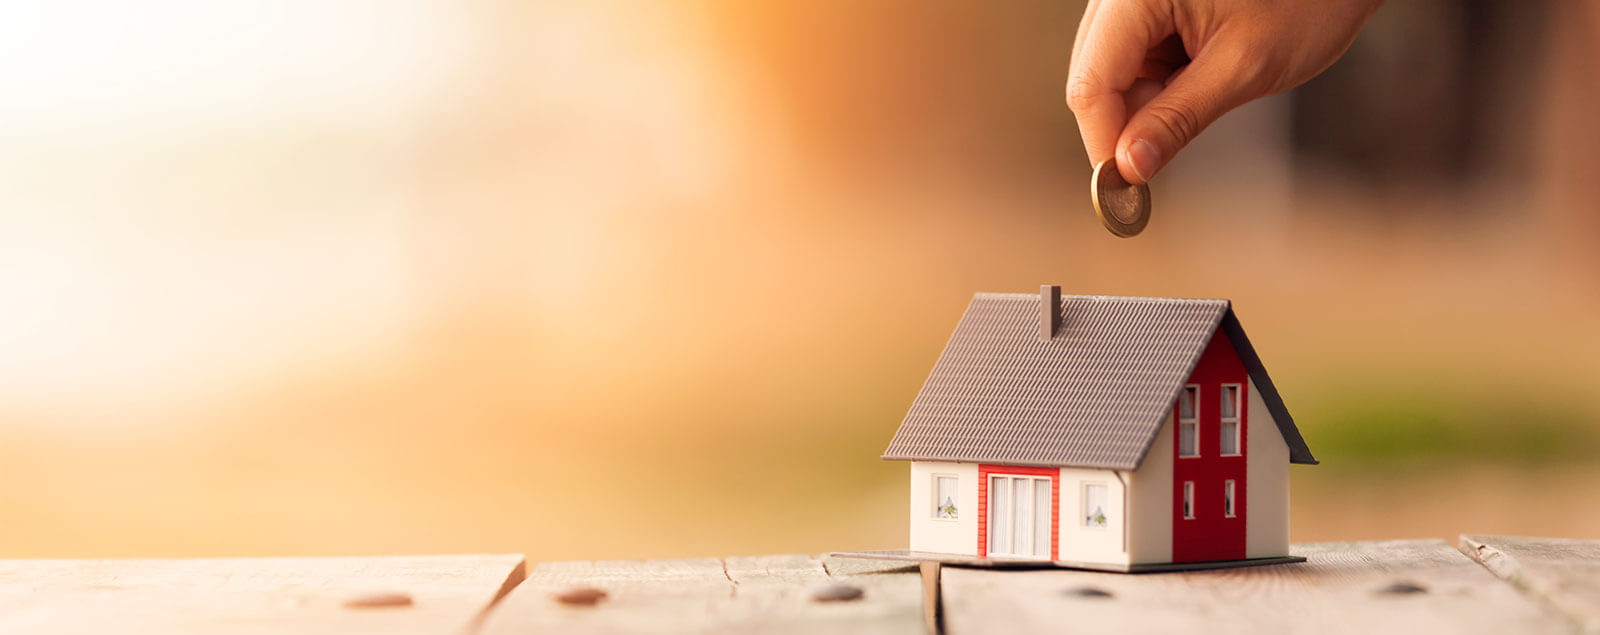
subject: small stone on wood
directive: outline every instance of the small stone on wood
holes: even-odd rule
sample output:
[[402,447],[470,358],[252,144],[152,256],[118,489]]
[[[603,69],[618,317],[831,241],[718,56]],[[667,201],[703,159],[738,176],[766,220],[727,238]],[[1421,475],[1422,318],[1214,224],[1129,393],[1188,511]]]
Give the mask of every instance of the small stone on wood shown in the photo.
[[573,606],[593,606],[608,596],[607,592],[599,588],[583,586],[578,586],[565,589],[555,594],[554,599],[561,604]]
[[849,584],[837,582],[830,582],[819,585],[812,590],[812,601],[823,602],[853,601],[862,598],[865,592],[859,587]]
[[395,591],[381,591],[356,595],[345,600],[344,604],[346,608],[358,609],[377,608],[393,608],[408,607],[414,604],[413,598],[407,593]]

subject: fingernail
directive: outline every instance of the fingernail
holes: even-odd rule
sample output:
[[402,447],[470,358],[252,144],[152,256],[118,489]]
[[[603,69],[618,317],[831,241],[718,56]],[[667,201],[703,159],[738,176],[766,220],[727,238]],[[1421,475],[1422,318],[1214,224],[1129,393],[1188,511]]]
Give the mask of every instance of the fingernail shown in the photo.
[[1160,167],[1160,156],[1154,145],[1145,140],[1139,139],[1131,143],[1126,153],[1127,163],[1143,182],[1148,182],[1150,178]]

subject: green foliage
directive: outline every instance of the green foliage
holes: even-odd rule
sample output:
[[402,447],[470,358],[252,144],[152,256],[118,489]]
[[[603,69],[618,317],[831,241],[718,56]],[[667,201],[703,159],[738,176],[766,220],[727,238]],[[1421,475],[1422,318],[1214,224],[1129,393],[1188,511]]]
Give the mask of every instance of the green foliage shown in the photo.
[[1592,451],[1600,441],[1600,430],[1583,404],[1569,398],[1532,395],[1502,385],[1479,389],[1458,385],[1443,390],[1428,386],[1400,386],[1389,384],[1381,387],[1365,386],[1342,390],[1289,407],[1317,457],[1343,463],[1377,463],[1401,466],[1414,463],[1513,464],[1591,461]]

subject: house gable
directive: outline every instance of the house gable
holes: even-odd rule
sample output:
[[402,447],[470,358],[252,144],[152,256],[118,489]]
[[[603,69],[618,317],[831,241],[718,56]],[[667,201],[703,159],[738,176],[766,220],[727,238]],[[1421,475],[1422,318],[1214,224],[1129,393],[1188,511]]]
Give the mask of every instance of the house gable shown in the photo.
[[1315,465],[1320,463],[1312,454],[1294,423],[1264,366],[1245,333],[1239,320],[1230,305],[1219,326],[1232,343],[1252,382],[1288,447],[1290,463]]

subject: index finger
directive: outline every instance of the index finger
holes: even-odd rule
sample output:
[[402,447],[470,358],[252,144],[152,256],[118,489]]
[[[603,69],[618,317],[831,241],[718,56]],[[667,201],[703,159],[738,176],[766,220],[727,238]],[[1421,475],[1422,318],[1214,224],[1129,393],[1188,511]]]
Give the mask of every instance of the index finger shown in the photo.
[[1080,58],[1080,52],[1086,35],[1090,30],[1096,12],[1101,0],[1089,0],[1086,5],[1085,11],[1076,32],[1071,55],[1069,59],[1069,66]]
[[1099,3],[1093,16],[1085,19],[1084,27],[1089,31],[1081,35],[1081,45],[1071,63],[1066,90],[1068,106],[1075,114],[1090,162],[1096,164],[1114,156],[1117,141],[1128,120],[1123,94],[1134,84],[1147,52],[1165,38],[1165,24],[1139,2],[1107,2]]

